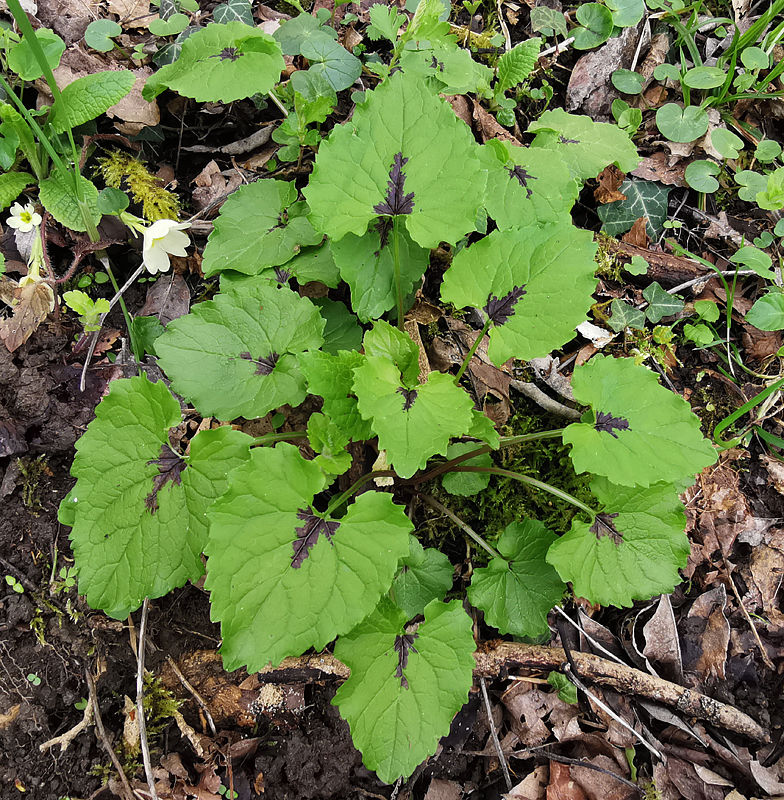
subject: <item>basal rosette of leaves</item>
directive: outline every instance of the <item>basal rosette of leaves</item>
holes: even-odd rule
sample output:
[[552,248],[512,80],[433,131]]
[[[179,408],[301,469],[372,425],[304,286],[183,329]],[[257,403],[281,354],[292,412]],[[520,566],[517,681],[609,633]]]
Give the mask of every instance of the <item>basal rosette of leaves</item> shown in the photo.
[[206,588],[211,592],[212,618],[221,622],[223,661],[229,671],[245,664],[251,672],[313,647],[318,650],[368,616],[392,581],[399,559],[409,554],[408,535],[413,527],[402,506],[393,504],[391,495],[372,491],[359,496],[342,518],[333,519],[313,510],[313,497],[326,487],[326,478],[317,463],[305,461],[294,446],[283,443],[272,449],[254,449],[248,463],[230,474],[228,490],[209,510],[210,532],[205,552],[208,556]]
[[399,217],[416,243],[427,248],[437,247],[441,241],[456,243],[463,235],[474,230],[478,211],[484,199],[486,180],[475,143],[468,127],[457,118],[449,105],[414,76],[399,71],[368,94],[366,102],[357,107],[350,121],[334,128],[328,139],[321,144],[310,180],[303,192],[311,209],[311,222],[337,242],[350,232],[360,237],[378,217]]
[[144,376],[112,382],[110,394],[96,409],[96,418],[76,444],[77,453],[71,472],[78,480],[61,507],[61,522],[72,524],[71,539],[79,574],[79,587],[90,605],[120,620],[140,606],[145,597],[156,598],[203,575],[204,570],[200,555],[207,539],[206,509],[227,488],[226,474],[248,458],[251,437],[226,427],[200,432],[191,442],[189,455],[176,454],[169,444],[168,431],[182,421],[180,406],[163,383],[152,383]]
[[498,230],[457,254],[446,274],[441,289],[442,301],[453,303],[457,308],[472,307],[481,308],[492,322],[488,355],[498,366],[511,358],[529,359],[544,356],[573,338],[575,327],[583,321],[592,302],[592,293],[596,285],[594,257],[596,249],[591,232],[580,230],[565,221],[541,226]]
[[193,403],[202,414],[228,420],[241,416],[251,419],[262,416],[285,403],[297,405],[306,397],[305,381],[298,367],[297,356],[304,351],[319,348],[323,342],[322,333],[325,321],[311,302],[285,287],[276,288],[263,278],[217,294],[214,300],[200,303],[188,314],[173,321],[155,344],[161,365],[171,379],[174,389]]

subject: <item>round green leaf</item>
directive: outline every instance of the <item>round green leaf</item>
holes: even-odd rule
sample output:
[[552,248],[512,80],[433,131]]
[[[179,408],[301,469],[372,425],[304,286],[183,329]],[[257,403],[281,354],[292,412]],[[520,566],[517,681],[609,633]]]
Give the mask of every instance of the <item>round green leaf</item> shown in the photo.
[[391,584],[399,559],[408,554],[411,525],[402,506],[393,504],[390,494],[370,491],[359,496],[341,519],[332,519],[313,510],[313,497],[325,488],[326,479],[318,464],[304,459],[295,446],[282,443],[273,448],[254,448],[248,461],[230,474],[228,489],[209,511],[208,576],[205,586],[211,593],[212,619],[221,622],[222,654],[225,668],[230,671],[246,664],[251,673],[313,647],[320,650],[337,636],[348,632],[368,615]]
[[740,59],[744,67],[749,70],[760,69],[767,69],[770,65],[770,59],[768,54],[762,48],[755,46],[751,46],[742,50],[740,54]]
[[733,133],[725,128],[715,128],[710,135],[712,146],[716,149],[723,158],[732,159],[738,158],[740,149],[743,149],[743,141]]
[[176,13],[166,19],[159,18],[150,22],[149,27],[150,32],[157,36],[176,36],[187,28],[190,21],[187,15],[180,13]]
[[[477,146],[469,129],[457,119],[449,105],[431,92],[421,81],[398,71],[367,95],[366,103],[356,109],[349,123],[336,126],[320,147],[308,186],[303,190],[311,210],[311,220],[316,228],[337,241],[350,232],[360,236],[379,215],[391,216],[384,208],[392,209],[390,199],[398,207],[398,224],[404,223],[413,240],[423,247],[434,248],[442,241],[455,243],[468,232],[475,230],[478,211],[484,200],[486,175],[480,164]],[[458,162],[461,169],[450,168]]]
[[585,319],[596,283],[593,259],[596,249],[591,234],[564,222],[549,225],[497,231],[458,253],[446,274],[441,290],[442,300],[458,307],[487,308],[506,297],[511,312],[506,320],[496,322],[490,330],[489,358],[498,366],[512,357],[528,360],[545,355],[573,338],[575,327]]
[[678,67],[673,64],[665,63],[656,66],[654,70],[654,76],[656,80],[662,83],[667,80],[679,81],[681,77],[681,73]]
[[548,632],[547,614],[561,598],[566,587],[555,570],[546,560],[548,550],[558,537],[537,520],[523,520],[507,526],[499,539],[497,547],[503,558],[493,558],[487,568],[475,569],[468,592],[469,602],[485,612],[485,621],[501,632],[521,636],[538,637]]
[[155,343],[162,367],[171,379],[174,389],[195,405],[204,416],[212,415],[226,421],[241,416],[251,419],[262,416],[285,403],[297,405],[305,398],[304,378],[298,368],[297,355],[309,349],[318,348],[323,342],[322,332],[325,322],[313,304],[286,287],[276,288],[263,278],[217,294],[214,300],[197,304],[191,312],[169,323],[166,333]]
[[632,95],[639,94],[642,90],[644,83],[643,77],[639,73],[629,70],[623,69],[619,69],[612,73],[611,79],[614,87],[619,91],[623,93]]
[[342,46],[325,33],[318,32],[304,40],[300,49],[301,55],[310,61],[309,71],[323,76],[336,92],[350,87],[360,75],[362,70],[362,62]]
[[[42,76],[43,72],[28,42],[24,38],[8,51],[7,59],[9,68],[25,81],[34,81]],[[35,33],[50,69],[56,68],[65,49],[65,43],[58,35],[46,28],[39,28]]]
[[465,612],[459,599],[446,604],[435,600],[424,609],[425,620],[414,633],[406,634],[404,613],[385,598],[374,613],[336,643],[335,656],[350,668],[351,676],[339,688],[333,701],[349,724],[354,745],[362,752],[364,765],[375,771],[382,782],[393,783],[398,777],[410,775],[422,761],[435,752],[440,738],[448,733],[453,717],[466,701],[472,680],[474,642],[471,630],[471,619]]
[[206,508],[227,489],[227,473],[248,458],[252,437],[227,427],[202,431],[191,440],[189,454],[183,457],[170,448],[168,432],[183,421],[179,404],[162,381],[153,384],[144,376],[113,381],[109,395],[96,408],[96,417],[76,444],[77,454],[70,472],[78,481],[68,497],[67,512],[73,523],[71,539],[79,575],[79,589],[93,608],[99,608],[119,620],[140,606],[145,597],[157,598],[190,580],[197,580],[204,572],[201,555],[207,536]]
[[726,77],[725,71],[717,67],[708,67],[703,66],[690,69],[682,76],[682,82],[687,86],[694,89],[709,89],[718,87],[724,84]]
[[780,144],[773,140],[767,139],[759,142],[755,150],[755,157],[760,161],[764,163],[769,163],[773,161],[781,155],[782,149]]
[[699,192],[706,193],[711,193],[716,191],[719,187],[719,182],[713,177],[718,173],[720,169],[719,165],[712,161],[708,160],[698,160],[690,163],[685,170],[685,179],[689,186]]
[[686,520],[682,504],[673,486],[659,483],[645,489],[613,485],[603,478],[594,478],[590,489],[605,508],[591,524],[575,519],[569,532],[555,541],[547,554],[547,561],[554,566],[563,580],[572,582],[574,595],[602,605],[630,606],[637,599],[645,599],[660,593],[670,593],[680,580],[678,569],[686,566],[690,548],[688,540],[683,532]]
[[[491,477],[489,473],[453,472],[447,472],[442,477],[442,485],[445,491],[451,494],[461,496],[473,496],[486,489]],[[468,442],[459,442],[450,445],[447,450],[446,459],[450,460],[477,449],[476,443]],[[493,463],[492,457],[487,453],[463,462],[463,466],[492,467]]]
[[175,62],[162,67],[147,83],[143,97],[149,100],[166,87],[200,102],[211,101],[230,102],[270,91],[278,80],[285,65],[279,45],[272,37],[241,22],[234,21],[224,24],[212,23],[190,35],[182,44],[181,54]]
[[613,22],[614,26],[618,28],[636,26],[642,18],[646,10],[645,4],[645,0],[606,0],[607,6],[611,9]]
[[634,363],[634,359],[596,356],[587,364],[575,369],[572,384],[575,400],[593,408],[593,421],[570,424],[564,431],[563,442],[572,445],[571,457],[577,472],[594,472],[619,485],[648,487],[659,481],[677,482],[688,478],[717,461],[713,447],[702,436],[699,420],[684,399],[661,386],[653,372]]
[[778,291],[772,291],[756,301],[745,317],[746,322],[761,330],[770,331],[778,331],[784,329],[784,294]]
[[605,6],[594,2],[582,4],[577,8],[576,17],[582,27],[575,28],[571,33],[575,38],[572,46],[576,49],[581,50],[590,49],[598,46],[606,41],[612,33],[614,26],[612,12]]
[[97,200],[97,207],[99,212],[103,215],[116,214],[127,209],[129,203],[129,199],[126,193],[116,188],[111,187],[107,187],[100,191]]
[[110,52],[115,46],[112,38],[118,36],[122,33],[122,28],[117,22],[107,19],[98,19],[91,22],[88,26],[85,32],[84,37],[86,44],[93,49],[102,52]]
[[756,202],[757,195],[761,192],[765,191],[767,187],[767,180],[765,176],[752,170],[743,170],[735,173],[735,181],[741,187],[738,194],[741,200],[748,202]]
[[743,246],[729,259],[733,263],[744,266],[754,271],[762,277],[768,279],[772,278],[773,274],[771,270],[772,262],[771,258],[767,253],[752,246]]
[[424,549],[417,538],[410,535],[410,554],[401,560],[401,568],[394,580],[390,592],[390,597],[405,613],[408,619],[412,619],[423,612],[425,607],[433,600],[442,600],[453,584],[453,568],[447,556],[435,548]]
[[662,134],[672,141],[685,143],[693,141],[701,137],[707,132],[709,125],[709,119],[707,113],[697,106],[690,106],[684,109],[675,103],[668,103],[657,110],[656,117],[657,126]]

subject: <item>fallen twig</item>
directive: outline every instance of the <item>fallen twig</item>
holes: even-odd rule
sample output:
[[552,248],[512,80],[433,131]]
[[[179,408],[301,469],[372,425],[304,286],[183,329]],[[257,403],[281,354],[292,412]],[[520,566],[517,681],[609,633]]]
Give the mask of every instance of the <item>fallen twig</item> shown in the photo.
[[492,740],[500,761],[507,787],[507,791],[511,792],[513,787],[507,763],[495,727],[492,715],[492,711],[484,677],[480,677],[480,684]]
[[144,694],[144,676],[145,638],[147,618],[149,606],[149,598],[145,597],[142,608],[139,632],[137,660],[137,696],[136,700],[141,750],[146,776],[151,797],[155,800],[159,800],[155,786],[155,782],[151,762],[147,737],[145,716],[143,704]]

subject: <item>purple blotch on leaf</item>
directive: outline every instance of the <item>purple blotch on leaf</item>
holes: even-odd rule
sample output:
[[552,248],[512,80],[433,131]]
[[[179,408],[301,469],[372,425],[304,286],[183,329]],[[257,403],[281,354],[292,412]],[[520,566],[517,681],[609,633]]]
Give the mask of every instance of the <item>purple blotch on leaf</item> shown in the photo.
[[483,309],[491,321],[498,326],[503,325],[514,313],[516,304],[526,292],[523,286],[518,287],[514,287],[513,290],[503,297],[499,298],[493,295],[489,296],[487,304]]
[[403,396],[404,400],[403,410],[407,411],[411,409],[417,397],[417,389],[407,389],[404,387],[398,387],[397,392]]
[[276,352],[271,352],[266,358],[254,359],[250,353],[246,351],[239,354],[240,358],[250,361],[256,364],[255,375],[259,375],[266,376],[271,374],[280,357]]
[[609,537],[617,547],[623,542],[623,536],[614,525],[613,520],[619,516],[619,512],[613,513],[597,513],[594,523],[589,530],[600,540],[605,537]]
[[226,47],[218,54],[209,57],[212,58],[218,58],[222,61],[229,60],[235,63],[244,53],[239,52],[236,47]]
[[537,180],[538,178],[528,173],[522,166],[517,165],[513,168],[507,168],[511,179],[517,179],[520,185],[526,190],[527,198],[532,197],[532,191],[528,184],[528,180]]
[[563,135],[559,135],[559,142],[562,144],[576,144],[580,143],[580,140],[572,139],[565,138]]
[[398,654],[398,665],[394,676],[400,678],[401,687],[405,689],[409,689],[409,683],[403,673],[403,669],[408,666],[409,652],[418,652],[413,645],[414,641],[419,637],[418,633],[397,635],[394,644],[394,649]]
[[274,270],[275,280],[280,284],[287,284],[292,274],[289,270],[282,267],[276,267]]
[[303,525],[295,529],[296,537],[293,543],[293,553],[291,565],[294,569],[300,568],[307,557],[311,549],[317,542],[319,535],[323,534],[333,546],[332,538],[340,527],[340,522],[327,520],[314,514],[312,508],[297,510],[297,518],[304,521]]
[[153,514],[158,510],[157,494],[166,483],[170,481],[174,484],[181,485],[181,474],[187,466],[187,462],[182,459],[168,444],[162,444],[159,458],[148,461],[146,466],[157,465],[159,474],[154,477],[152,490],[145,499],[145,507]]
[[404,185],[406,177],[401,168],[410,160],[402,157],[402,152],[398,152],[394,157],[392,166],[390,170],[387,195],[383,202],[375,205],[373,209],[378,215],[392,216],[412,213],[414,206],[413,200],[415,196],[413,192],[406,194]]
[[622,417],[613,417],[610,413],[598,412],[594,426],[597,431],[602,432],[606,432],[618,440],[618,436],[615,430],[631,430],[628,421]]

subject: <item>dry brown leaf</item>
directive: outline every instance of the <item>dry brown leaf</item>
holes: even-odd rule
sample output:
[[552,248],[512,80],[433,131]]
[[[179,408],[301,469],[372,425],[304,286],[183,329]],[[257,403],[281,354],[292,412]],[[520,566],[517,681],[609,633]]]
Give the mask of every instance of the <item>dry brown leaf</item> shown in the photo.
[[684,174],[686,165],[678,163],[672,166],[668,163],[667,157],[663,151],[658,151],[650,156],[643,158],[638,166],[631,174],[637,177],[647,180],[658,181],[667,185],[682,187],[686,185]]
[[215,161],[211,160],[193,180],[197,187],[193,192],[192,196],[196,208],[200,210],[205,208],[217,200],[228,195],[239,187],[242,183],[242,176],[235,170],[230,170],[227,178],[221,174],[221,169]]
[[626,175],[614,165],[610,165],[603,170],[597,177],[599,185],[594,191],[594,197],[598,204],[605,204],[626,199],[626,195],[619,191],[619,189]]
[[746,355],[753,360],[758,361],[762,361],[777,353],[781,347],[782,343],[782,334],[778,331],[763,331],[758,329],[744,321],[744,330],[742,336],[742,343]]
[[[54,308],[55,301],[53,289],[50,285],[42,281],[38,281],[13,288],[14,303],[11,318],[0,321],[0,337],[10,352],[13,352],[25,343],[42,322]],[[6,286],[10,278],[3,282]]]
[[108,11],[112,14],[119,16],[119,23],[124,27],[142,29],[148,28],[151,21],[157,18],[158,14],[150,13],[150,4],[149,0],[109,0],[108,5]]
[[444,97],[451,105],[457,117],[467,124],[470,128],[472,123],[471,112],[468,102],[465,96],[461,95],[453,95]]
[[670,37],[665,33],[659,33],[653,36],[648,53],[640,65],[638,71],[645,81],[644,88],[646,88],[652,79],[656,67],[664,63],[670,48]]
[[163,274],[148,290],[145,303],[138,316],[157,316],[162,325],[166,325],[173,320],[188,313],[190,306],[190,292],[182,276],[175,274]]
[[632,227],[622,238],[623,241],[636,247],[647,250],[649,246],[650,242],[647,232],[647,217],[641,217],[634,222]]
[[[570,766],[570,774],[579,785],[589,800],[630,800],[639,796],[637,790],[618,781],[611,775],[584,767]],[[616,775],[622,774],[618,764],[607,756],[599,755],[585,761]],[[628,773],[621,776],[628,778]]]
[[463,794],[461,786],[453,780],[432,779],[424,800],[461,800]]
[[148,101],[143,98],[141,93],[147,79],[153,72],[148,66],[131,70],[135,77],[135,82],[130,92],[116,104],[107,110],[106,114],[112,119],[116,119],[114,126],[123,134],[132,136],[136,135],[145,127],[158,125],[160,121],[160,110],[156,100]]
[[572,777],[569,766],[555,762],[551,762],[550,767],[550,781],[547,787],[546,794],[546,800],[587,800],[586,796],[578,784]]
[[756,585],[759,590],[764,611],[771,624],[780,627],[784,622],[784,615],[780,609],[777,597],[784,573],[784,553],[780,550],[762,543],[753,549],[751,558],[750,571]]
[[540,765],[533,770],[528,776],[515,786],[512,789],[508,794],[504,795],[505,800],[546,800],[547,785],[549,781],[549,770],[547,765]]
[[490,139],[497,138],[511,143],[520,146],[521,144],[513,135],[497,122],[495,118],[488,112],[475,100],[473,100],[473,118],[477,124],[477,128],[484,144]]
[[720,786],[705,783],[697,774],[693,765],[681,759],[669,756],[667,766],[667,775],[683,796],[689,800],[723,800],[724,794]]
[[[725,613],[727,599],[725,586],[721,584],[716,588],[704,593],[696,599],[687,616],[691,620],[697,623],[692,641],[699,656],[684,668],[697,671],[701,681],[712,679],[724,680],[727,653],[730,637],[730,625]],[[700,627],[699,620],[705,621],[702,633],[698,633]]]
[[669,595],[662,595],[659,600],[656,611],[649,621],[643,627],[643,634],[645,642],[642,654],[660,665],[662,676],[681,685],[683,681],[683,670],[681,650],[676,623]]

